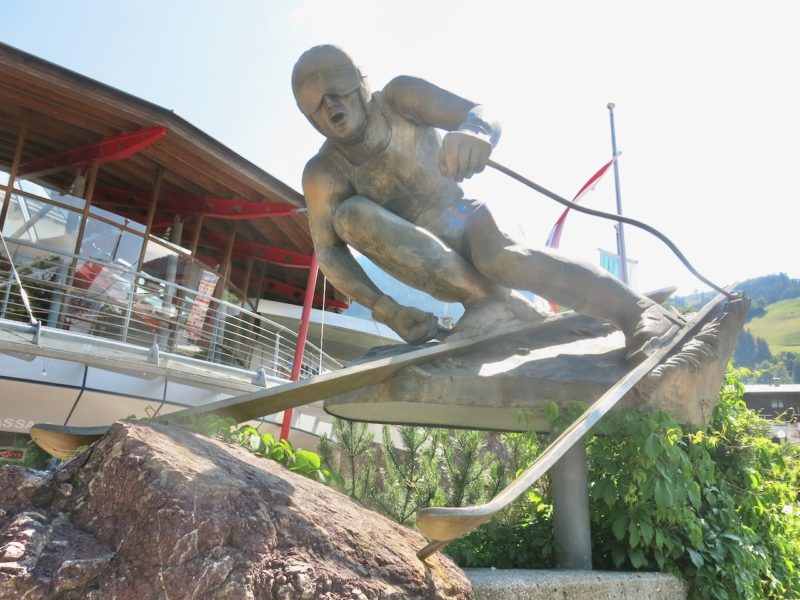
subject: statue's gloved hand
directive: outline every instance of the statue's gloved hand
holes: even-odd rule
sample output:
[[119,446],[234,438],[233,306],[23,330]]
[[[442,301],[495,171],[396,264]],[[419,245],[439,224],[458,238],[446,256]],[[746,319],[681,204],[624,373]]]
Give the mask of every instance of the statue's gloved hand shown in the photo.
[[435,315],[412,307],[401,306],[390,297],[384,295],[374,304],[372,312],[373,318],[377,321],[387,325],[392,329],[405,341],[410,344],[420,344],[434,338],[438,331],[438,320]]
[[460,182],[484,170],[491,154],[492,145],[489,139],[485,136],[468,131],[459,130],[448,132],[443,139],[440,155],[440,169],[443,176],[451,177]]
[[486,167],[492,151],[498,142],[501,134],[501,128],[498,122],[489,122],[484,119],[483,108],[479,105],[475,105],[467,114],[457,130],[448,132],[443,139],[440,157],[440,170],[444,176],[452,177],[459,182],[481,171]]

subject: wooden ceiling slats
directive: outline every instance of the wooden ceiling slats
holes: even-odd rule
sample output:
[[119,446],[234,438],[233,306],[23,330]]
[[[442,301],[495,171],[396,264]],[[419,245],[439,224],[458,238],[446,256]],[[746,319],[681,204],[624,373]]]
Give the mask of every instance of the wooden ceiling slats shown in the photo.
[[[158,125],[167,127],[170,131],[165,138],[124,160],[101,165],[97,186],[150,192],[157,169],[163,169],[162,192],[191,196],[211,196],[304,206],[304,200],[300,194],[224,146],[170,111],[22,52],[0,43],[0,164],[10,164],[16,145],[21,115],[28,114],[29,130],[23,153],[23,161],[55,154],[112,136]],[[271,245],[310,254],[313,250],[306,214],[302,213],[286,217],[237,221],[206,218],[204,228],[229,236],[234,230],[238,239],[267,242]],[[306,283],[307,271],[265,264],[264,275],[302,288]],[[44,177],[45,183],[63,190],[72,183],[75,171],[66,170]],[[160,212],[154,221],[166,222],[175,217],[174,213]],[[133,204],[126,206],[129,212],[146,214],[146,207]],[[116,208],[98,196],[96,202],[99,207]],[[335,297],[336,291],[329,285],[328,296]],[[237,265],[247,258],[236,258]]]
[[15,82],[3,77],[0,81],[0,97],[17,101],[25,108],[95,133],[97,139],[140,128],[136,122],[110,114],[104,108],[99,110],[86,103],[73,101],[69,98],[61,96],[40,88]]
[[[9,75],[29,79],[33,74],[38,85],[46,85],[50,94],[62,94],[68,98],[92,97],[98,99],[101,106],[100,112],[111,113],[112,117],[124,117],[134,123],[166,126],[182,138],[192,140],[194,146],[211,155],[214,161],[236,171],[254,189],[268,197],[277,196],[293,204],[302,205],[304,200],[298,193],[232,152],[170,111],[62,69],[57,76],[52,72],[55,66],[37,59],[28,62],[21,74],[0,51],[0,70],[11,68]],[[0,50],[10,50],[9,46],[1,46]],[[92,110],[99,110],[93,103]]]
[[[188,169],[192,172],[189,178],[196,181],[201,180],[210,193],[222,196],[232,195],[253,200],[265,199],[270,202],[286,202],[286,198],[278,196],[269,189],[259,198],[258,192],[234,177],[223,173],[215,173],[215,177],[207,177],[207,173],[215,171],[219,164],[208,160],[194,151],[197,147],[186,144],[179,140],[169,140],[172,144],[163,143],[146,150],[144,154],[154,154],[154,158],[165,166],[179,171]],[[55,97],[50,90],[29,84],[23,95],[26,100],[26,107],[53,119],[59,119],[82,129],[101,133],[94,136],[90,141],[138,128],[138,124],[130,120],[116,118],[115,114],[101,110],[70,98]],[[9,81],[5,80],[0,86],[0,97],[7,98],[14,96],[19,97],[19,89],[9,89]],[[170,152],[169,146],[178,146],[179,152]],[[87,144],[85,139],[80,141]],[[92,115],[91,120],[86,117]]]
[[306,214],[301,213],[296,215],[276,219],[252,221],[252,225],[258,230],[259,234],[265,236],[270,235],[274,227],[280,227],[279,231],[281,236],[286,236],[299,250],[309,254],[313,251],[313,244],[311,238]]
[[[217,176],[212,167],[208,164],[203,165],[200,161],[195,161],[193,156],[188,153],[173,152],[166,144],[173,141],[169,132],[166,139],[144,151],[145,155],[150,157],[167,169],[175,172],[203,187],[208,195],[223,197],[240,195],[242,191],[242,186],[236,186],[239,190],[234,189],[219,182],[222,178]],[[253,194],[252,189],[247,192]]]
[[18,90],[21,95],[44,102],[50,105],[50,109],[41,112],[60,118],[64,114],[73,113],[89,115],[92,120],[111,129],[124,132],[140,128],[141,120],[136,119],[125,113],[116,111],[102,100],[98,102],[98,98],[90,92],[64,89],[60,86],[54,88],[46,82],[31,79],[29,72],[19,75],[4,75],[3,80],[4,85]]
[[[75,100],[69,97],[57,97],[44,88],[29,85],[22,94],[26,107],[52,119],[59,119],[87,131],[96,132],[90,138],[81,140],[75,145],[90,143],[109,136],[141,128],[141,124],[131,120],[118,118],[115,114]],[[196,152],[194,147],[177,138],[175,131],[170,130],[169,139],[140,153],[146,155],[150,154],[155,161],[176,172],[188,172],[187,178],[200,183],[211,195],[227,196],[232,195],[254,200],[259,200],[259,194],[246,184],[227,174],[219,172],[218,165]],[[5,80],[0,85],[0,97],[7,98],[14,95],[13,81]],[[270,192],[269,202],[286,202],[286,198],[281,198]],[[170,146],[177,146],[176,152],[170,152]]]

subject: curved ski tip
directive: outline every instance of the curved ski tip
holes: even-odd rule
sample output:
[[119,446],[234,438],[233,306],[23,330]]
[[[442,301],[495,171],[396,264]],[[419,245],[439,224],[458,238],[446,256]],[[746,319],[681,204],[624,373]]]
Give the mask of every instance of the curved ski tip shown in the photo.
[[86,446],[96,441],[106,433],[108,426],[92,427],[74,427],[51,424],[39,423],[31,427],[30,434],[33,441],[48,454],[62,460],[70,459],[81,447]]
[[655,302],[660,304],[667,301],[677,290],[677,286],[668,286],[661,288],[647,292],[645,295],[651,299]]
[[424,535],[435,542],[447,543],[464,535],[476,527],[487,521],[493,514],[480,507],[432,507],[418,511],[416,515],[416,528]]

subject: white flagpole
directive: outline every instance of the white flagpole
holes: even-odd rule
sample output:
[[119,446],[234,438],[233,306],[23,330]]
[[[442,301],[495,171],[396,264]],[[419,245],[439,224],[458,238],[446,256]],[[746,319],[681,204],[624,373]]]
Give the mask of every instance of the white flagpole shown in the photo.
[[[627,254],[626,250],[623,226],[622,222],[618,222],[616,226],[617,236],[617,251],[620,261],[620,278],[626,284],[630,283],[628,269]],[[622,207],[618,163],[620,161],[615,161],[613,166],[614,170],[616,197],[616,206],[618,216],[623,214]],[[617,156],[617,149],[615,128],[614,113],[615,103],[609,102],[607,106],[610,116],[612,151],[613,156]]]

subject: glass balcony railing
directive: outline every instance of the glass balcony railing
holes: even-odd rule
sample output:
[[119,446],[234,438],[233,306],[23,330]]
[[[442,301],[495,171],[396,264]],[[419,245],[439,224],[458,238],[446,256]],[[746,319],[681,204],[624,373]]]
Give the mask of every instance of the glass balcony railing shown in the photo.
[[[269,376],[289,379],[298,334],[246,308],[242,293],[231,286],[221,290],[220,274],[192,257],[187,250],[154,237],[145,238],[143,225],[92,206],[83,225],[79,252],[75,254],[85,202],[23,181],[20,189],[12,192],[3,229],[10,255],[0,257],[0,318],[25,321],[29,319],[10,268],[13,261],[29,298],[36,318],[49,327],[149,348],[156,343],[160,351],[254,371],[263,368]],[[307,344],[300,376],[306,376],[342,367],[339,363],[311,344]]]

